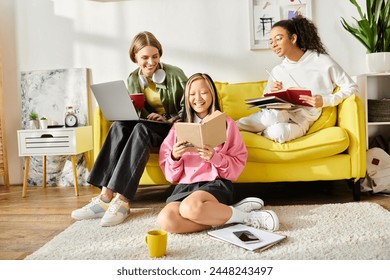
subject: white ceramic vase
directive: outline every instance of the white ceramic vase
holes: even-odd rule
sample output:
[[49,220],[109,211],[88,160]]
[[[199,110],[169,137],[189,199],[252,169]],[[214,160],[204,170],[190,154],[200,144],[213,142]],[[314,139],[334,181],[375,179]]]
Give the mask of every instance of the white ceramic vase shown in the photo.
[[366,54],[366,65],[367,63],[368,72],[377,73],[381,73],[390,72],[390,52],[379,52],[375,53],[372,53]]
[[47,129],[48,125],[48,120],[39,120],[41,130],[42,129]]

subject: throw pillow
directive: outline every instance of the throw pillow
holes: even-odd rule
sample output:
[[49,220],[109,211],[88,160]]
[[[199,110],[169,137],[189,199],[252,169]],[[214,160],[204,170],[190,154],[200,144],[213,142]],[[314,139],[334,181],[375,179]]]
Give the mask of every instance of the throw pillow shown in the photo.
[[242,117],[247,116],[254,113],[260,109],[252,109],[248,110],[248,106],[245,102],[245,99],[254,98],[262,96],[265,87],[268,81],[259,81],[257,82],[252,82],[238,83],[232,84],[225,82],[215,82],[216,87],[221,107],[221,110],[225,112],[227,116],[231,117],[232,119],[237,120]]

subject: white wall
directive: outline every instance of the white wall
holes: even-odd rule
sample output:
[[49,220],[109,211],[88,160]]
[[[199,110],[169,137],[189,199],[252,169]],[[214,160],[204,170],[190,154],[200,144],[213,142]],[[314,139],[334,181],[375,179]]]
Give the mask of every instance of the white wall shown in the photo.
[[[117,79],[126,80],[128,73],[137,67],[128,59],[128,48],[132,37],[140,31],[147,30],[155,34],[163,45],[164,51],[162,61],[182,68],[188,76],[196,72],[207,72],[217,81],[240,82],[255,81],[267,78],[264,68],[271,68],[280,60],[269,50],[261,50],[251,51],[249,44],[249,0],[130,0],[102,2],[83,0],[0,0],[0,39],[4,60],[4,80],[6,127],[11,184],[20,184],[22,180],[22,160],[17,156],[16,130],[20,127],[19,104],[19,71],[62,68],[87,67],[92,69],[93,82],[101,82]],[[317,26],[321,37],[329,52],[350,75],[365,73],[365,49],[343,29],[340,22],[341,16],[350,19],[358,14],[348,0],[312,0],[313,20]]]

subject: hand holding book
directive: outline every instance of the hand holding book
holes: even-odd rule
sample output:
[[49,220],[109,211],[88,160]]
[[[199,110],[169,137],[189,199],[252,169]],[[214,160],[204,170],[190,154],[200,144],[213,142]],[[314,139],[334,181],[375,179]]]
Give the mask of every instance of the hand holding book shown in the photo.
[[319,94],[315,94],[317,95],[310,96],[302,95],[300,96],[300,100],[306,104],[305,106],[309,106],[318,108],[322,108],[324,104],[323,96]]
[[193,146],[195,151],[197,148],[204,148],[206,144],[212,148],[217,146],[225,142],[226,138],[226,117],[225,113],[215,110],[202,124],[194,123],[178,122],[174,124],[176,132],[177,141],[182,143],[180,144],[188,147]]
[[287,88],[289,89],[284,89],[264,94],[265,97],[270,96],[275,96],[289,103],[295,104],[296,105],[307,106],[307,104],[303,102],[300,98],[301,95],[312,96],[311,91],[307,89],[299,88]]

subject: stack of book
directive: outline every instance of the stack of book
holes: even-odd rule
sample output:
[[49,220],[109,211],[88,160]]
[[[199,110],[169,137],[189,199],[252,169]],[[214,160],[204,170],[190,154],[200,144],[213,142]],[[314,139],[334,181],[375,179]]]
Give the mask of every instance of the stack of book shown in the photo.
[[289,88],[289,89],[277,91],[271,93],[267,93],[263,96],[258,98],[247,99],[245,100],[246,104],[252,105],[248,108],[261,108],[288,109],[297,106],[311,106],[299,99],[300,95],[312,96],[311,91],[307,89],[297,88]]

